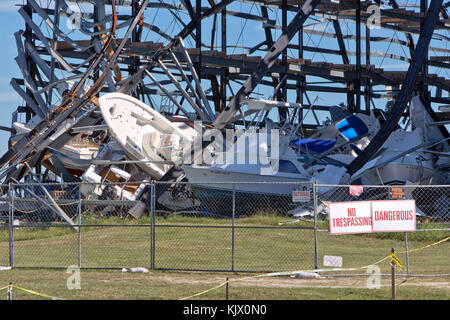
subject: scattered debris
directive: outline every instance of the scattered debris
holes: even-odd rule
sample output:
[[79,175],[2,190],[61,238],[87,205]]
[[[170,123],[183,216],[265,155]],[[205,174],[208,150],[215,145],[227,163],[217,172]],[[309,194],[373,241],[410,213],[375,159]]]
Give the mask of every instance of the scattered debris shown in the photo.
[[308,272],[298,271],[300,272],[296,272],[290,277],[292,278],[309,279],[317,279],[322,277],[318,274],[313,272]]
[[143,267],[136,267],[132,268],[122,268],[121,272],[127,272],[144,273],[149,273],[149,270]]
[[[11,128],[3,128],[11,133],[8,150],[0,159],[0,178],[3,184],[32,179],[36,182],[46,181],[50,171],[62,182],[83,182],[79,193],[86,200],[126,200],[134,203],[127,216],[137,219],[142,217],[152,197],[162,210],[195,210],[218,216],[230,216],[226,199],[234,191],[238,211],[243,214],[256,204],[247,200],[258,194],[269,198],[257,204],[262,208],[278,207],[302,183],[316,182],[322,185],[317,191],[322,199],[329,199],[338,184],[361,185],[438,184],[450,182],[450,137],[448,131],[448,104],[435,109],[433,103],[450,103],[441,93],[448,90],[448,80],[423,71],[425,66],[447,67],[440,57],[424,56],[433,41],[435,27],[448,28],[446,10],[439,0],[431,0],[428,12],[395,13],[393,25],[382,25],[387,30],[413,32],[409,23],[421,17],[423,24],[415,51],[412,43],[394,42],[409,47],[411,57],[390,57],[410,62],[408,71],[400,73],[370,65],[370,46],[363,67],[357,50],[357,65],[350,63],[339,21],[353,16],[336,17],[333,33],[302,28],[312,13],[328,16],[342,10],[353,10],[353,5],[337,3],[324,5],[314,0],[297,7],[284,7],[282,3],[271,5],[274,11],[296,11],[292,21],[282,21],[283,34],[272,40],[271,28],[278,28],[263,2],[250,5],[261,6],[261,16],[231,10],[233,1],[210,2],[210,7],[195,11],[189,1],[178,5],[162,1],[149,5],[150,1],[91,1],[94,11],[83,6],[74,23],[60,24],[60,16],[74,17],[74,8],[68,0],[55,1],[45,6],[34,0],[29,0],[17,10],[26,23],[26,30],[15,33],[18,55],[16,61],[24,79],[12,78],[11,85],[24,102],[13,114]],[[251,23],[263,23],[266,39],[260,44],[253,43],[240,54],[228,54],[226,39],[226,26],[222,24],[222,51],[216,51],[216,17],[221,14],[225,25],[227,13]],[[305,60],[302,47],[291,42],[298,30],[315,36],[336,38],[339,50],[319,46],[306,49],[321,54],[339,54],[344,64]],[[327,214],[327,201],[322,201],[315,210],[311,200],[287,208],[284,213],[302,219]],[[43,206],[75,228],[75,224],[46,189],[42,188],[42,195],[25,188]],[[308,88],[327,94],[334,91],[347,95],[347,102],[332,101],[325,106],[310,101]],[[428,216],[448,211],[449,195],[438,193],[427,210],[419,207],[418,214]],[[175,20],[174,34],[148,23],[148,14]],[[214,18],[210,44],[204,44],[199,26],[210,17]],[[339,83],[339,87],[314,85],[306,80],[311,76]],[[375,98],[387,98],[386,111],[373,107]],[[264,93],[254,91],[258,85],[268,87],[272,93],[268,99],[260,98]],[[341,194],[339,199],[364,198],[366,190],[351,195]],[[145,41],[151,32],[167,43]],[[298,59],[286,59],[288,50],[298,50]],[[148,186],[150,180],[162,182],[153,192]],[[288,102],[288,94],[294,88],[297,102]],[[377,85],[385,86],[385,95],[372,88]],[[436,86],[434,98],[426,86]],[[207,206],[211,196],[217,201],[213,206]],[[387,7],[381,14],[391,20]],[[39,178],[36,174],[42,168],[46,170]],[[361,104],[361,97],[365,97],[365,111]],[[361,42],[360,34],[356,32],[357,44]],[[182,187],[174,182],[190,182]],[[245,162],[235,161],[244,155]],[[278,183],[277,189],[268,183]],[[367,41],[380,40],[369,37]]]

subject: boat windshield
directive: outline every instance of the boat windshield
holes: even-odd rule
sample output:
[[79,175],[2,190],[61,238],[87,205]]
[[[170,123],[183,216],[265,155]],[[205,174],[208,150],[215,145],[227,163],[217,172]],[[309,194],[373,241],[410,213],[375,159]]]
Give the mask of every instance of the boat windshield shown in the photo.
[[352,115],[341,121],[336,125],[337,128],[341,133],[348,141],[353,142],[368,134],[369,130],[365,123],[361,119],[354,115]]
[[281,160],[280,158],[279,162],[279,166],[278,171],[280,172],[289,173],[293,173],[300,174],[300,173],[297,168],[291,161],[287,160]]

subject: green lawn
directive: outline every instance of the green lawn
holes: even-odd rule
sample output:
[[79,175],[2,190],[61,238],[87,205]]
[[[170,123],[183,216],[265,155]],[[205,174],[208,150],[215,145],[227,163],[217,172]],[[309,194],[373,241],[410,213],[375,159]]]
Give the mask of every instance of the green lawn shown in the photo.
[[[154,268],[151,274],[120,273],[122,267],[151,267],[150,219],[146,217],[138,221],[90,216],[84,217],[81,235],[67,227],[31,228],[14,228],[14,267],[59,267],[63,270],[29,269],[16,269],[0,272],[0,287],[12,281],[18,285],[48,294],[74,299],[176,299],[202,291],[221,283],[217,278],[219,273],[209,273],[211,281],[173,282],[164,280],[166,275],[199,278],[208,273],[162,272],[161,269],[217,270],[230,271],[226,274],[234,276],[232,269],[240,273],[239,277],[253,275],[241,271],[286,271],[309,270],[314,268],[314,233],[311,222],[301,222],[294,224],[282,224],[283,228],[274,228],[284,219],[271,215],[262,215],[249,218],[242,218],[235,221],[236,228],[233,236],[230,228],[231,220],[170,215],[156,218]],[[357,268],[372,264],[389,255],[393,247],[402,262],[406,266],[404,234],[393,234],[389,239],[384,235],[331,235],[325,231],[318,233],[318,267],[323,268],[323,255],[342,256],[344,268]],[[233,287],[233,299],[367,299],[386,299],[390,289],[384,287],[374,291],[363,287],[323,288],[310,287],[306,288],[288,287],[242,286],[236,283]],[[411,274],[449,274],[450,240],[428,248],[424,247],[450,235],[449,233],[409,234],[409,265]],[[403,299],[448,299],[448,289],[431,287],[402,286]],[[119,268],[119,270],[83,270],[83,290],[67,290],[65,280],[68,276],[64,269],[79,262],[81,252],[81,266],[87,268]],[[0,266],[9,266],[8,229],[0,229]],[[222,299],[223,290],[219,289],[200,298],[213,299]],[[378,264],[382,273],[388,274],[390,270],[389,259]],[[327,221],[319,221],[320,230],[327,230]],[[340,272],[364,274],[366,269]],[[270,227],[265,229],[257,228],[261,226]]]
[[[80,274],[80,289],[67,289],[67,282],[70,275],[64,270],[32,269],[16,269],[0,272],[0,283],[6,285],[10,282],[24,288],[48,295],[64,299],[127,300],[179,300],[185,298],[189,300],[225,300],[226,296],[225,286],[209,290],[223,283],[228,276],[231,280],[241,279],[250,275],[237,274],[192,272],[156,271],[148,273],[124,273],[119,270],[82,270]],[[229,289],[229,300],[384,300],[391,299],[390,278],[382,277],[382,286],[378,289],[369,289],[365,287],[366,278],[325,279],[307,280],[284,277],[262,278],[256,280],[236,281],[230,282]],[[432,300],[450,300],[450,277],[436,279],[410,278],[397,278],[397,299]],[[48,299],[43,297],[24,292],[13,288],[13,300],[34,299]],[[1,301],[6,298],[6,291],[1,291],[0,296]],[[195,295],[204,291],[209,291],[204,294]]]
[[[290,271],[314,268],[315,249],[313,223],[304,220],[294,224],[280,224],[284,219],[273,215],[262,215],[235,220],[236,229],[232,232],[230,219],[218,219],[177,215],[158,216],[155,222],[155,238],[154,267],[158,269],[167,269],[257,271]],[[94,216],[84,216],[80,234],[72,229],[64,227],[30,228],[26,227],[14,228],[14,267],[65,267],[81,263],[82,267],[93,268],[151,267],[151,220],[147,217],[137,221],[114,217],[108,218],[101,218]],[[407,262],[405,251],[404,233],[391,233],[389,238],[386,234],[331,235],[326,231],[327,221],[319,221],[318,225],[322,232],[318,232],[317,240],[318,266],[323,267],[323,255],[342,256],[344,268],[362,267],[372,264],[389,255],[393,247],[404,266],[409,261],[410,273],[449,273],[450,241],[421,250],[416,250],[449,236],[450,232],[425,232],[409,233],[408,249],[411,253]],[[4,228],[0,230],[0,265],[9,265],[9,251],[8,230]],[[382,263],[382,272],[389,272],[389,263]]]

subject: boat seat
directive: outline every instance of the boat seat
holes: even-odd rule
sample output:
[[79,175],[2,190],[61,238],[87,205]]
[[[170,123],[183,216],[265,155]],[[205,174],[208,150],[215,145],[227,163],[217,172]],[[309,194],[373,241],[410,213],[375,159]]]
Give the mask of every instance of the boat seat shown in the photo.
[[[294,144],[300,147],[300,149],[310,152],[318,153],[319,154],[329,150],[336,144],[336,141],[332,140],[310,139],[302,139],[300,140],[296,140],[295,139]],[[306,153],[301,150],[301,153]]]
[[159,149],[167,149],[171,144],[171,135],[169,134],[162,134],[156,131],[148,133],[147,133],[143,135],[142,142],[142,147],[145,153],[148,155],[154,154]]
[[369,129],[363,121],[355,115],[352,115],[336,124],[336,127],[345,138],[347,141],[352,142],[356,141],[369,133]]

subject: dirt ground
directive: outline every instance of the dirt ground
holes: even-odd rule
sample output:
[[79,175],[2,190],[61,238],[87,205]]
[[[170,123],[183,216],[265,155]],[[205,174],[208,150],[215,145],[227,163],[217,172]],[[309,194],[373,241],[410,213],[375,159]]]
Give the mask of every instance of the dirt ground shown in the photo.
[[[367,288],[368,276],[348,277],[342,277],[322,276],[316,279],[294,278],[289,276],[277,277],[262,277],[251,275],[239,275],[237,276],[228,276],[230,286],[253,287],[295,288],[308,287],[321,288],[319,287],[334,288]],[[164,274],[155,273],[152,278],[157,281],[190,285],[198,284],[215,286],[226,283],[226,276],[190,273]],[[450,276],[446,277],[422,277],[413,276],[409,277],[401,276],[396,278],[396,286],[417,286],[448,290],[450,293]],[[391,280],[390,276],[382,276],[379,284],[383,287],[391,286]],[[125,276],[122,280],[126,280]]]

